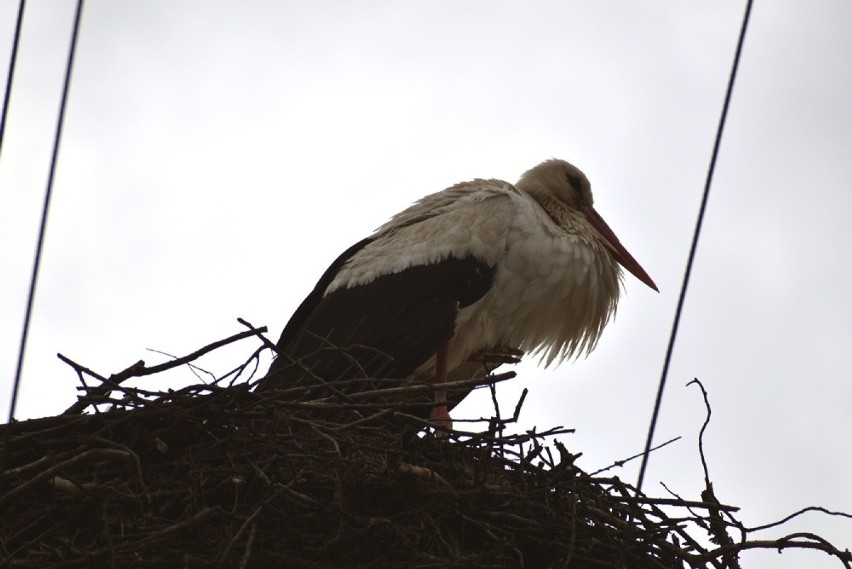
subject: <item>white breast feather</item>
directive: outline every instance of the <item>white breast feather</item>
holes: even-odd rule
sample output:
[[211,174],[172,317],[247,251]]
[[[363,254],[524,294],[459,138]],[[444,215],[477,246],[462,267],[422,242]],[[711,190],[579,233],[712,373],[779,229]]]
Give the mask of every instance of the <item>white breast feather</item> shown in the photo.
[[[593,349],[603,328],[614,313],[619,293],[620,271],[617,264],[599,242],[584,231],[567,231],[558,227],[532,198],[515,199],[515,212],[507,238],[507,251],[496,276],[494,287],[483,299],[460,313],[450,352],[459,361],[472,352],[503,345],[514,347],[536,355],[547,365],[589,352]],[[579,215],[574,223],[587,223]]]

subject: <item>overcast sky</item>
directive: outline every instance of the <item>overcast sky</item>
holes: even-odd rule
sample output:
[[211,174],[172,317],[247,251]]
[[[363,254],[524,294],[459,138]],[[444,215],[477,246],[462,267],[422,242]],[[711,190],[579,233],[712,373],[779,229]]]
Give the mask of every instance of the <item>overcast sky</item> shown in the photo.
[[[525,169],[553,156],[579,165],[592,181],[597,209],[658,284],[658,295],[628,275],[618,314],[591,357],[543,371],[529,361],[518,368],[519,378],[500,387],[500,400],[511,409],[522,387],[530,387],[521,427],[565,425],[578,431],[562,438],[588,471],[642,451],[741,19],[744,1],[547,2],[447,1],[413,2],[199,2],[89,0],[86,4],[17,415],[19,419],[58,414],[75,400],[76,375],[56,358],[57,351],[105,375],[143,359],[150,365],[167,359],[148,348],[179,355],[238,331],[237,316],[268,327],[273,340],[331,259],[420,196],[478,176],[515,180]],[[698,499],[703,480],[696,439],[705,415],[699,390],[684,384],[698,376],[708,389],[714,412],[704,445],[718,499],[740,507],[745,525],[763,525],[809,504],[852,512],[852,324],[850,230],[852,207],[852,4],[846,0],[756,1],[655,440],[684,439],[652,455],[644,491],[666,497],[661,481],[685,498]],[[29,2],[0,169],[0,415],[6,417],[73,15],[73,1]],[[744,553],[747,567],[835,567],[838,562],[818,553]],[[808,514],[787,530],[816,532],[844,547],[852,547],[852,520]],[[0,63],[8,62],[17,0],[0,0]],[[233,367],[256,347],[249,341],[199,363],[217,373]],[[489,413],[489,398],[478,392],[453,413],[456,418]],[[184,385],[195,378],[185,370],[146,381],[159,387]],[[638,460],[617,473],[635,483]]]

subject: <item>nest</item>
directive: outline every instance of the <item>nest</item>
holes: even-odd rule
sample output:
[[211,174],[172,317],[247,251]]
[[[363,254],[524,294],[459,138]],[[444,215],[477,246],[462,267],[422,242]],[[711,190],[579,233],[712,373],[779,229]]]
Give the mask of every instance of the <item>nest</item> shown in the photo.
[[[121,373],[85,390],[80,402],[63,415],[0,426],[2,486],[0,492],[0,567],[233,567],[354,568],[381,567],[432,568],[581,568],[624,567],[637,568],[736,567],[736,548],[701,544],[688,530],[709,527],[732,509],[710,499],[703,502],[647,497],[616,478],[589,474],[574,465],[574,456],[553,438],[565,429],[505,435],[508,420],[493,417],[481,431],[458,431],[437,438],[409,407],[389,407],[382,389],[361,393],[357,400],[343,403],[332,397],[303,400],[288,392],[255,393],[245,380],[234,381],[246,368],[242,365],[228,383],[201,384],[172,392],[152,392],[121,386]],[[505,374],[476,380],[485,386],[510,376]],[[125,376],[152,371],[143,364]],[[660,507],[684,512],[673,518]],[[78,372],[97,375],[74,363]],[[417,393],[427,386],[409,386]],[[91,405],[92,414],[78,413]]]

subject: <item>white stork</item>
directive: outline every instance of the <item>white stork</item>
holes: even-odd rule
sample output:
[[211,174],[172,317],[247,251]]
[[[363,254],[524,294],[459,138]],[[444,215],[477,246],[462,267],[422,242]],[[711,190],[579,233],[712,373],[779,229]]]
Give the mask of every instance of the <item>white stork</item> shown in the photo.
[[445,391],[439,388],[448,378],[471,377],[469,361],[481,361],[482,353],[520,351],[539,355],[546,366],[592,350],[617,307],[622,266],[655,291],[656,285],[595,210],[589,181],[579,169],[562,160],[551,159],[525,172],[515,186],[503,181],[478,179],[426,196],[376,230],[374,234],[349,248],[332,263],[286,325],[277,346],[279,354],[260,386],[264,389],[285,387],[307,374],[329,381],[363,378],[433,379],[436,387],[431,419],[442,428],[451,426]]

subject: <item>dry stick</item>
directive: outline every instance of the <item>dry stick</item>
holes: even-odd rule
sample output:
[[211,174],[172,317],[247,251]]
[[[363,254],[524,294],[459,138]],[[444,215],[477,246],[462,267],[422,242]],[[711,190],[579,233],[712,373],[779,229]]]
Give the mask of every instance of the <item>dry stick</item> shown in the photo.
[[[362,399],[372,397],[379,397],[387,395],[427,393],[435,390],[434,382],[423,384],[415,384],[408,386],[378,389],[377,390],[348,394],[351,399]],[[500,374],[467,380],[462,380],[443,383],[442,388],[452,389],[478,385],[491,384],[508,380],[516,376],[515,372],[510,371]]]
[[281,490],[276,490],[259,505],[255,510],[243,523],[225,547],[219,557],[216,568],[221,567],[228,553],[242,534],[251,523],[252,525],[252,530],[250,534],[246,552],[243,557],[247,560],[247,554],[251,547],[250,544],[253,540],[254,528],[254,522],[265,506],[279,494]]
[[277,352],[277,346],[268,339],[264,334],[267,330],[265,326],[260,328],[257,328],[253,325],[244,319],[238,317],[237,322],[247,327],[251,331],[262,331],[262,333],[255,334],[261,339],[265,346],[271,349],[275,352]]
[[496,423],[500,425],[500,431],[505,426],[505,422],[501,418],[499,403],[497,399],[495,383],[490,383],[489,386],[494,412],[494,419]]
[[656,446],[646,451],[634,455],[625,459],[618,460],[606,467],[590,473],[590,476],[594,476],[614,468],[623,466],[627,463],[637,458],[642,457],[648,452],[652,452],[660,449],[681,439],[682,437],[678,436]]
[[[107,380],[91,371],[76,364],[61,354],[57,354],[60,359],[72,366],[76,370],[83,371],[102,381],[102,385],[92,389],[88,395],[93,396],[100,396],[107,395],[115,386],[132,377],[141,377],[165,371],[188,363],[218,348],[251,336],[258,336],[268,330],[265,326],[260,328],[250,330],[236,334],[228,338],[214,342],[187,355],[152,367],[146,367],[143,361],[139,361],[123,371],[113,375]],[[79,414],[90,405],[88,401],[80,400],[67,409],[63,414]]]
[[230,376],[233,375],[233,379],[228,383],[228,387],[233,387],[248,367],[250,363],[254,362],[255,364],[254,368],[251,372],[246,383],[249,384],[259,368],[260,362],[260,354],[267,349],[264,345],[256,349],[248,359],[240,365],[215,380],[214,385],[222,382]]
[[512,422],[517,422],[523,405],[528,394],[528,388],[524,388],[515,407],[511,421]]
[[330,442],[335,451],[338,456],[343,456],[341,452],[340,448],[337,442],[334,438],[327,434],[323,432],[314,424],[309,424],[310,428],[317,434]]
[[[637,538],[642,537],[650,538],[652,541],[645,543],[646,546],[670,553],[679,559],[684,559],[684,551],[678,547],[663,540],[654,539],[656,525],[644,516],[647,512],[642,511],[643,517],[640,518],[642,525],[638,527],[629,521],[618,517],[613,517],[610,513],[590,506],[588,510],[607,520],[607,522],[625,534],[632,535]],[[690,541],[700,550],[700,546],[687,534],[683,532],[678,532],[678,534]]]
[[[686,509],[693,518],[694,523],[703,530],[709,533],[709,529],[705,518],[693,510],[690,506],[686,505]],[[675,498],[682,503],[688,502],[667,486],[664,482],[660,482],[661,486]]]
[[72,458],[56,464],[41,472],[39,474],[0,496],[0,505],[37,484],[58,473],[62,470],[70,467],[76,464],[90,459],[105,458],[132,458],[132,454],[123,450],[111,449],[89,449]]
[[[427,402],[417,403],[402,402],[394,403],[383,402],[373,403],[333,403],[325,399],[314,401],[274,401],[275,406],[279,408],[306,409],[313,409],[326,411],[337,410],[384,410],[390,408],[394,410],[398,408],[418,409],[429,409],[434,407],[434,403]],[[422,418],[400,413],[401,415],[411,417],[423,423],[427,426],[432,426],[433,423]]]
[[776,522],[749,528],[744,528],[746,532],[750,533],[771,528],[782,524],[798,516],[810,511],[816,511],[824,513],[828,515],[835,516],[844,517],[852,519],[852,514],[838,511],[832,511],[823,507],[815,506],[808,506]]
[[[383,388],[346,394],[346,399],[353,400],[375,398],[393,395],[414,395],[422,393],[430,393],[435,390],[434,383],[417,383],[400,387]],[[283,396],[305,392],[305,387],[280,390],[276,389],[260,393],[260,397],[277,405],[291,405],[313,407],[324,407],[332,408],[336,404],[326,403],[331,399],[327,397],[310,401],[287,401]],[[507,372],[500,374],[479,378],[449,382],[442,385],[450,390],[454,389],[487,384],[504,381],[515,377],[515,372]],[[346,384],[352,384],[360,380],[348,380],[350,381],[328,382],[327,386]],[[375,404],[360,404],[365,407],[386,406],[392,406],[396,404],[383,402]],[[340,407],[347,408],[360,406],[353,404],[341,404]],[[411,406],[415,404],[402,402],[397,405],[403,407]],[[371,379],[361,379],[365,382],[375,381]],[[318,388],[316,387],[307,388],[307,390]]]
[[[389,384],[395,387],[387,388],[371,389],[367,391],[350,393],[346,394],[345,398],[369,397],[376,394],[381,395],[400,393],[401,394],[414,394],[418,392],[427,392],[435,389],[433,381],[415,382],[400,387],[400,379],[363,377],[348,379],[327,381],[316,378],[319,383],[311,385],[304,385],[282,389],[275,388],[260,393],[261,397],[276,400],[284,399],[291,395],[304,395],[313,390],[343,386],[357,386],[363,384]],[[464,380],[449,382],[444,384],[452,389],[468,387],[477,387],[487,385],[493,382],[503,381],[515,377],[515,372],[507,372],[503,373]],[[383,391],[386,389],[393,389],[394,391]]]
[[98,557],[110,552],[120,552],[135,549],[139,550],[143,546],[160,539],[170,534],[187,528],[205,519],[218,512],[217,508],[206,507],[196,514],[187,519],[172,525],[153,532],[144,538],[137,541],[129,541],[121,544],[114,548],[108,547],[97,550],[89,554],[92,557]]
[[240,562],[239,569],[245,569],[248,565],[248,561],[250,557],[253,544],[256,536],[257,524],[256,522],[252,523],[252,524],[248,539],[245,546],[244,553],[242,557]]
[[[701,493],[702,499],[706,502],[718,504],[709,475],[703,444],[703,437],[711,419],[712,411],[707,392],[700,380],[695,378],[685,385],[696,384],[701,390],[706,410],[706,417],[699,434],[698,442],[700,455],[705,477],[705,488]],[[709,519],[708,520],[711,537],[715,538],[716,542],[723,546],[728,545],[733,545],[733,541],[727,531],[728,525],[722,516],[720,506],[708,510]],[[735,550],[723,560],[727,564],[733,569],[741,569]]]
[[[9,543],[21,543],[18,547],[12,551],[8,551],[7,557],[1,560],[3,563],[2,567],[6,567],[9,560],[16,559],[19,553],[27,551],[29,547],[36,543],[46,535],[53,534],[64,525],[70,522],[68,519],[58,522],[47,524],[42,520],[37,520],[28,526],[22,528],[8,540]],[[31,535],[31,531],[38,527],[45,528],[40,531],[36,529],[36,534],[28,539],[24,538],[23,544],[18,541],[24,536]]]
[[[102,382],[110,381],[97,373],[73,361],[60,353],[56,354],[60,360],[72,367],[80,377],[84,373]],[[83,382],[85,387],[89,389],[87,385]],[[133,365],[138,365],[138,363]]]
[[[78,401],[62,414],[77,414],[75,407],[80,406],[80,412],[90,405],[95,405],[109,402],[109,396],[110,391],[120,389],[119,385],[113,378],[121,374],[115,375],[108,379],[66,357],[60,353],[56,354],[60,360],[72,367],[80,377],[85,373],[100,381],[102,385],[92,388],[86,387],[86,395],[78,396]],[[138,403],[143,401],[137,390],[130,392],[123,392],[129,397]],[[140,369],[144,367],[144,363],[140,360],[122,372],[120,373],[126,373],[130,370]]]
[[704,451],[703,446],[703,437],[712,415],[712,410],[710,406],[707,392],[701,382],[696,378],[686,384],[686,386],[696,384],[701,390],[705,405],[706,413],[705,419],[700,430],[698,439],[700,456],[705,478],[705,484],[708,489],[712,486],[709,479],[709,473]]
[[[128,377],[140,377],[162,372],[185,364],[191,362],[209,352],[218,348],[252,336],[257,336],[267,331],[267,327],[263,326],[261,328],[250,330],[233,335],[225,339],[214,342],[197,350],[186,356],[148,368],[143,365],[142,369],[132,370]],[[126,377],[122,377],[121,380],[127,379]]]
[[150,505],[151,501],[150,493],[144,479],[142,468],[142,463],[137,453],[127,446],[118,442],[99,436],[93,436],[92,439],[103,444],[111,445],[115,446],[119,450],[129,453],[134,462],[140,487],[144,493],[144,497],[146,498],[147,505]]
[[411,475],[415,477],[422,478],[430,481],[439,483],[442,487],[455,493],[455,488],[441,476],[433,470],[425,467],[414,465],[403,462],[398,465],[397,471],[401,474]]
[[722,504],[678,499],[658,498],[643,497],[623,497],[618,500],[625,503],[651,504],[658,505],[665,505],[681,507],[691,507],[707,509],[716,509],[728,512],[735,512],[740,510],[739,507],[723,505]]
[[842,551],[837,548],[827,541],[814,534],[808,533],[796,533],[774,540],[757,540],[734,544],[727,544],[697,556],[698,561],[707,561],[729,555],[735,555],[743,551],[751,549],[768,549],[781,551],[786,548],[811,549],[822,551],[839,559],[847,569],[852,569],[852,554],[849,550]]
[[42,465],[42,464],[48,460],[48,456],[42,456],[42,457],[30,463],[21,466],[16,468],[9,469],[3,472],[3,477],[15,476]]
[[572,485],[572,491],[574,495],[571,505],[571,529],[567,553],[560,569],[567,569],[574,555],[576,544],[577,507],[578,501],[576,487],[577,489],[577,479],[575,478]]
[[[611,483],[612,487],[620,494],[622,498],[626,498],[630,499],[639,496],[640,491],[619,480],[618,478],[612,478]],[[703,549],[697,541],[683,529],[678,529],[677,533],[687,543],[697,551],[703,551]],[[649,504],[652,514],[665,520],[665,515],[655,504]],[[654,525],[646,516],[646,512],[642,511],[642,515],[639,519],[645,527]],[[715,560],[710,560],[711,563]]]
[[[557,435],[575,433],[575,428],[568,429],[558,426],[539,433],[527,433],[503,436],[499,437],[491,436],[485,433],[478,433],[453,429],[451,434],[458,436],[465,436],[478,442],[493,443],[520,444],[530,441],[534,439]],[[431,422],[420,417],[397,411],[394,415],[428,426],[432,426]]]
[[349,423],[333,427],[329,430],[334,431],[344,431],[349,430],[362,424],[374,421],[382,417],[392,414],[394,409],[387,408],[380,411],[353,421]]
[[[216,382],[216,377],[214,373],[204,369],[199,366],[190,363],[186,365],[193,374],[202,384],[207,385],[207,382],[196,372],[202,372],[210,377],[211,382]],[[146,348],[147,351],[176,360],[179,357],[165,351],[152,348]]]

